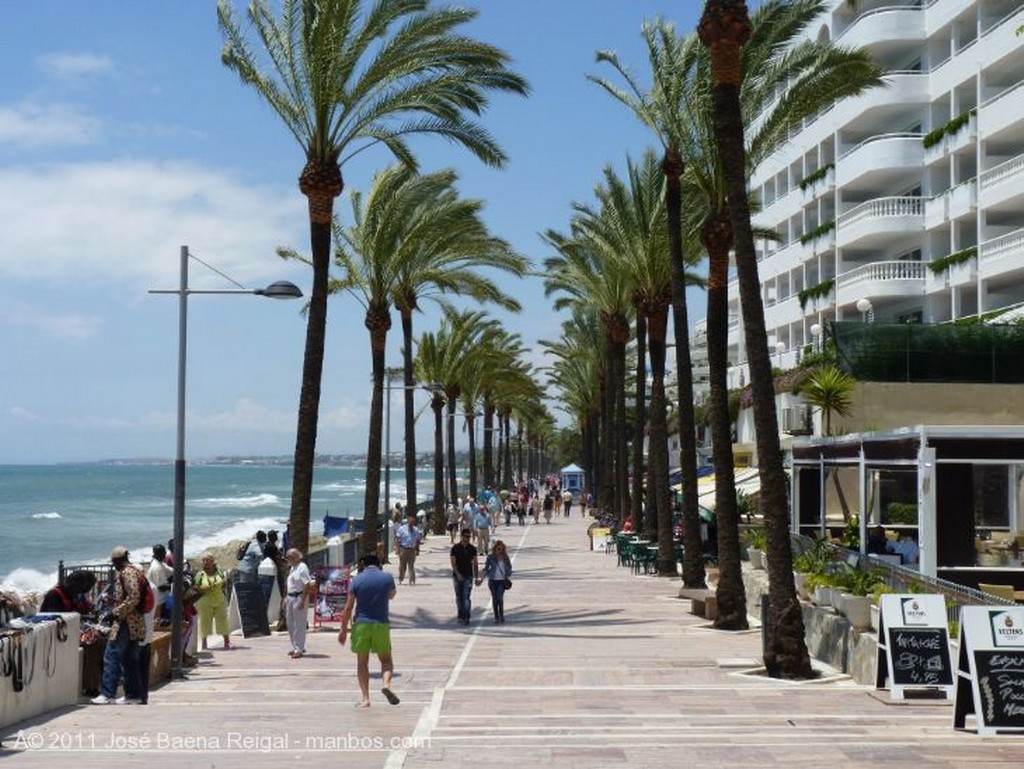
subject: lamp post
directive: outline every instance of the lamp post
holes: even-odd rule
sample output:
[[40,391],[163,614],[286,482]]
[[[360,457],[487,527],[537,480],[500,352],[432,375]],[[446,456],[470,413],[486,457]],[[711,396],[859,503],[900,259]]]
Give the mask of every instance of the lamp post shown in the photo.
[[786,345],[783,341],[778,341],[775,345],[775,349],[778,354],[778,363],[780,370],[782,367],[782,357],[786,349]]
[[867,323],[871,323],[874,321],[873,306],[870,300],[866,298],[862,298],[857,301],[856,306],[857,310],[862,314],[862,322]]
[[183,614],[182,609],[185,526],[185,494],[186,468],[184,451],[187,342],[187,302],[189,294],[247,294],[279,299],[301,298],[302,292],[295,284],[285,281],[275,282],[263,289],[248,289],[241,287],[234,289],[190,289],[188,285],[188,267],[190,254],[187,246],[180,246],[180,281],[178,289],[149,289],[150,294],[177,294],[179,308],[178,339],[176,449],[174,469],[173,537],[175,544],[172,587],[173,606],[172,612],[171,665],[172,677],[182,678],[182,635]]
[[820,352],[821,337],[823,329],[821,325],[817,323],[811,325],[809,332],[813,341],[812,345],[815,352]]

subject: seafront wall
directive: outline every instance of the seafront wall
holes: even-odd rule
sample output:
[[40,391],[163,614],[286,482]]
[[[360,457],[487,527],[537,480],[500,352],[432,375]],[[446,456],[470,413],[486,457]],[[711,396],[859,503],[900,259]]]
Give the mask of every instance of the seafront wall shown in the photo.
[[38,623],[15,638],[5,639],[5,654],[8,643],[20,676],[0,676],[0,727],[4,727],[49,711],[78,704],[81,674],[79,646],[80,618],[77,613],[61,614],[65,623],[64,630],[59,632],[56,622]]

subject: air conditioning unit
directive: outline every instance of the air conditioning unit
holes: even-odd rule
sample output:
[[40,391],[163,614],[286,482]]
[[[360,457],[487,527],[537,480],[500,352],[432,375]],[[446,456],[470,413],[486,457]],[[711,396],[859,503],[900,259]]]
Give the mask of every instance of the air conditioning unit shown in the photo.
[[808,427],[807,411],[804,408],[794,407],[781,408],[780,415],[780,425],[781,431],[795,435],[805,435],[810,434]]

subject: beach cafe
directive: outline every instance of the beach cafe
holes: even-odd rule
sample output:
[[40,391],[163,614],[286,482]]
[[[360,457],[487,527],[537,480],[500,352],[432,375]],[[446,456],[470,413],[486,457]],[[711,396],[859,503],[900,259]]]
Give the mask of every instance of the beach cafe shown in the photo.
[[816,538],[840,535],[847,522],[857,516],[860,551],[867,553],[868,532],[883,526],[890,557],[917,568],[922,574],[990,592],[994,586],[1004,597],[1024,599],[1024,442],[1024,426],[936,426],[920,425],[881,432],[860,433],[828,438],[806,438],[795,441],[792,450],[791,530]]

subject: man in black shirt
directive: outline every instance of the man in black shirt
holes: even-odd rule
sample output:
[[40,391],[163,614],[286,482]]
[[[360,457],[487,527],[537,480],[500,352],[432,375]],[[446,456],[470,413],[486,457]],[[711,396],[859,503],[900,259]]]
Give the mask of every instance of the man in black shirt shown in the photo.
[[459,622],[464,625],[468,625],[470,621],[471,609],[471,592],[474,584],[478,585],[482,583],[479,576],[478,553],[476,547],[471,543],[472,531],[468,529],[462,529],[459,542],[451,547],[450,556]]

